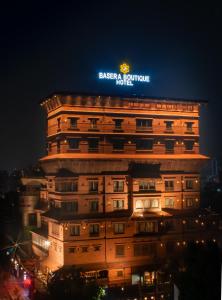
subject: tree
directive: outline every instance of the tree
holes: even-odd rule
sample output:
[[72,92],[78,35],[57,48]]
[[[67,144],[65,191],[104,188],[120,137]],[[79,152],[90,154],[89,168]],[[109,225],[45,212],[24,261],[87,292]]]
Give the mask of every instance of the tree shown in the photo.
[[66,267],[64,266],[53,273],[50,277],[48,281],[48,290],[50,295],[53,300],[61,299],[68,300],[74,299],[89,300],[100,300],[104,296],[103,289],[94,281],[87,282],[85,278],[81,274],[81,270],[74,266]]
[[184,251],[182,261],[181,259],[176,262],[173,267],[171,265],[171,270],[173,274],[173,278],[179,288],[180,292],[180,300],[209,300],[213,299],[215,300],[220,299],[220,270],[221,262],[219,249],[216,243],[210,242],[205,245],[192,243],[188,245],[187,249]]

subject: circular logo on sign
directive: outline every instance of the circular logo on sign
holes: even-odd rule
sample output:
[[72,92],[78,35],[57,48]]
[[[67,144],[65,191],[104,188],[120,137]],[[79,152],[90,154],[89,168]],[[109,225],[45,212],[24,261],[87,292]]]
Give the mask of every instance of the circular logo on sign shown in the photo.
[[122,72],[124,74],[129,73],[130,70],[130,66],[128,64],[124,63],[120,65],[120,72]]

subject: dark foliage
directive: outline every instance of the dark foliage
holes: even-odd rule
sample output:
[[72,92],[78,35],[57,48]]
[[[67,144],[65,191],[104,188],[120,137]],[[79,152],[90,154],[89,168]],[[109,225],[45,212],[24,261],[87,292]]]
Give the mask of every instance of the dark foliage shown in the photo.
[[69,300],[73,299],[90,300],[96,299],[94,300],[99,300],[102,296],[102,292],[100,288],[95,281],[90,282],[86,282],[85,278],[81,274],[80,270],[74,266],[69,267],[63,267],[53,273],[48,282],[48,290],[52,300],[63,299]]
[[207,243],[207,245],[191,243],[184,252],[183,260],[174,262],[174,265],[171,265],[171,269],[173,274],[174,279],[180,290],[180,300],[215,300],[220,299],[220,276],[221,262],[219,249],[216,243]]

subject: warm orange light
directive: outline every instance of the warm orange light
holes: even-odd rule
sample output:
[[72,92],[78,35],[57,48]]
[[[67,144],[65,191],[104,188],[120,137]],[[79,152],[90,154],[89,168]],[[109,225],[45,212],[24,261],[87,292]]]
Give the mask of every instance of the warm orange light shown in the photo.
[[130,66],[126,63],[124,63],[120,65],[120,73],[121,71],[124,75],[125,74],[129,73],[130,69]]

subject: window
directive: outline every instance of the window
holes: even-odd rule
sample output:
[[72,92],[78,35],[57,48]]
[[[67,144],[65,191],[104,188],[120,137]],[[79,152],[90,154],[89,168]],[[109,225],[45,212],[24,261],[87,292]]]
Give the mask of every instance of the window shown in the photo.
[[79,148],[79,139],[77,138],[70,138],[72,139],[68,139],[69,149],[74,150],[80,149]]
[[88,246],[82,246],[82,251],[83,253],[88,252]]
[[137,233],[146,233],[155,232],[155,222],[147,221],[149,222],[137,222]]
[[70,128],[72,129],[76,129],[77,127],[77,118],[69,118],[70,122]]
[[136,125],[137,129],[152,129],[152,119],[137,119],[136,121]]
[[174,140],[166,140],[165,142],[166,152],[169,153],[175,152],[174,151]]
[[174,206],[174,199],[172,198],[165,198],[165,207],[169,208],[173,208]]
[[70,228],[70,236],[80,236],[80,225],[71,225]]
[[90,201],[90,212],[98,212],[99,204],[98,200],[94,200]]
[[186,140],[188,141],[184,141],[185,149],[185,150],[189,150],[189,151],[193,150],[194,142],[193,140]]
[[168,131],[172,131],[173,129],[173,121],[165,121],[166,129]]
[[78,181],[76,180],[72,180],[74,181],[60,182],[56,182],[55,186],[55,190],[58,192],[77,192],[78,190]]
[[194,205],[194,199],[192,198],[186,198],[186,206],[189,207],[193,207]]
[[124,200],[113,200],[113,208],[116,209],[124,209]]
[[136,141],[136,150],[152,150],[153,148],[153,140],[151,139],[139,139],[137,140]]
[[124,140],[113,140],[113,150],[124,150]]
[[123,180],[119,180],[117,181],[113,181],[113,191],[116,192],[124,192],[124,181]]
[[186,131],[190,133],[193,132],[193,122],[186,122]]
[[70,253],[76,253],[76,247],[70,247],[68,248],[69,252]]
[[150,208],[150,199],[145,199],[143,202],[144,209]]
[[124,245],[116,245],[116,257],[123,257],[125,254],[125,249]]
[[57,131],[60,131],[62,129],[60,127],[61,123],[61,119],[59,118],[57,118]]
[[71,202],[62,202],[62,206],[63,210],[67,211],[68,212],[78,212],[78,201],[75,201]]
[[89,231],[90,236],[99,236],[99,224],[90,224]]
[[192,180],[186,180],[186,189],[192,190],[194,187],[194,181]]
[[140,181],[139,184],[139,189],[140,191],[147,190],[155,190],[155,181]]
[[144,256],[153,255],[155,251],[154,245],[152,244],[135,244],[134,247],[134,256]]
[[143,209],[143,201],[141,200],[136,200],[136,209]]
[[152,199],[151,198],[150,203],[151,208],[158,208],[159,206],[159,200],[157,199]]
[[115,127],[115,129],[119,130],[117,129],[122,129],[122,124],[123,120],[121,119],[114,119]]
[[52,143],[50,141],[48,144],[48,152],[49,154],[52,150]]
[[90,181],[89,182],[89,192],[98,192],[98,180],[92,180]]
[[165,180],[165,191],[174,191],[174,181],[172,180]]
[[123,223],[114,223],[114,234],[123,234],[125,231],[125,224]]
[[120,270],[118,271],[117,271],[116,275],[117,273],[117,277],[123,277],[123,272],[124,271]]
[[140,200],[136,200],[136,209],[143,209],[158,208],[159,206],[159,199],[154,198],[150,198],[148,199]]
[[28,214],[28,224],[31,226],[36,226],[37,224],[37,217],[36,213],[32,213]]
[[61,148],[60,147],[60,141],[57,141],[57,153],[60,153]]
[[97,123],[98,119],[96,118],[92,118],[88,120],[90,120],[90,129],[97,129]]
[[59,235],[59,225],[54,223],[52,223],[52,234],[57,235]]
[[94,251],[100,251],[101,249],[101,245],[94,245]]
[[166,221],[165,223],[165,227],[167,231],[175,231],[176,228],[175,223],[174,221]]
[[89,152],[98,152],[99,144],[99,140],[95,138],[92,138],[88,140],[88,146]]
[[155,282],[155,272],[144,272],[144,284],[147,285],[153,285]]

